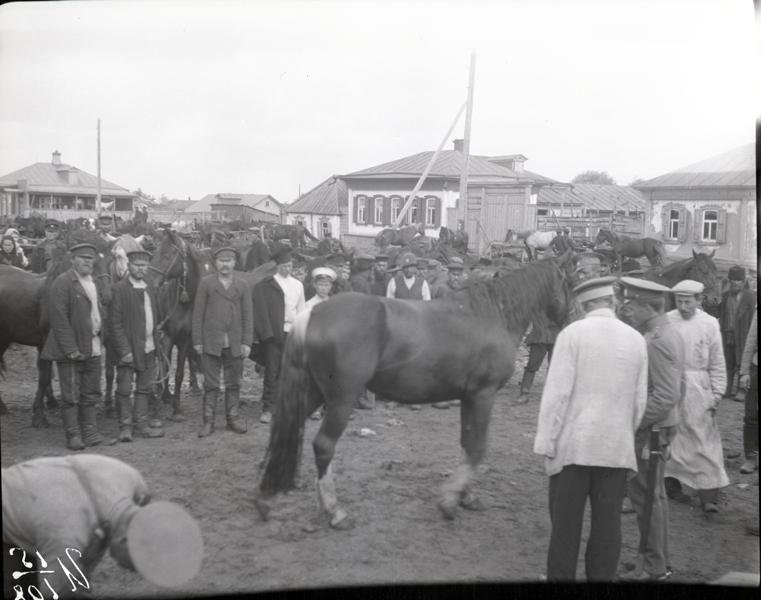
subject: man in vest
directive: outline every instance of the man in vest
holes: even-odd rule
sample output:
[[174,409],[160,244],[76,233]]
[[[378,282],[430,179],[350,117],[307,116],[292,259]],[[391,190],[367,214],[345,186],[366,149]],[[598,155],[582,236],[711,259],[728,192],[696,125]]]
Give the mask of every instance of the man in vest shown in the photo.
[[424,277],[418,273],[417,266],[417,257],[408,251],[401,256],[398,265],[399,270],[390,280],[387,287],[386,298],[392,298],[410,300],[418,300],[431,301],[431,296],[430,289]]

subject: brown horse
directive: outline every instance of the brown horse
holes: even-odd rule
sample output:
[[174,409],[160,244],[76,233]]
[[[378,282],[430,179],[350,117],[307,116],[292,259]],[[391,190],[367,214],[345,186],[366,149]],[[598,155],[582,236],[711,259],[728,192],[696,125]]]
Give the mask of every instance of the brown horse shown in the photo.
[[384,251],[389,245],[398,246],[406,246],[418,235],[424,235],[424,226],[421,222],[417,224],[407,226],[399,229],[389,228],[384,229],[376,235],[375,241],[375,245]]
[[439,232],[439,242],[452,248],[459,252],[466,254],[468,250],[469,237],[466,231],[455,231],[446,227],[442,226]]
[[595,248],[600,245],[605,243],[609,243],[616,255],[616,263],[620,269],[622,262],[622,257],[639,258],[645,256],[651,266],[659,265],[661,266],[665,264],[666,253],[662,242],[653,238],[634,238],[617,234],[607,229],[599,229],[595,242]]
[[677,261],[662,268],[653,268],[644,272],[645,278],[670,287],[685,279],[690,279],[704,284],[703,301],[703,308],[710,313],[717,308],[721,300],[721,286],[716,267],[712,259],[715,254],[715,250],[709,254],[703,253],[698,253],[693,250],[692,257]]
[[295,224],[277,224],[267,223],[262,226],[262,231],[265,238],[272,242],[279,241],[285,239],[289,240],[292,248],[306,248],[306,238],[314,242],[319,242],[319,239],[312,234],[305,226],[299,223]]
[[270,509],[264,498],[293,487],[300,457],[305,418],[324,402],[326,414],[313,444],[317,469],[319,499],[333,527],[343,528],[349,523],[346,512],[339,506],[330,466],[338,440],[347,425],[355,400],[365,388],[392,400],[407,404],[431,403],[451,399],[461,399],[461,444],[468,458],[445,484],[439,507],[446,518],[453,519],[458,505],[474,508],[481,506],[470,490],[470,481],[485,454],[487,431],[495,395],[512,375],[518,346],[529,323],[540,316],[560,324],[565,320],[570,301],[569,282],[570,255],[541,261],[498,278],[457,291],[452,298],[425,302],[410,302],[354,293],[340,294],[297,317],[286,344],[265,466],[256,503],[264,519]]

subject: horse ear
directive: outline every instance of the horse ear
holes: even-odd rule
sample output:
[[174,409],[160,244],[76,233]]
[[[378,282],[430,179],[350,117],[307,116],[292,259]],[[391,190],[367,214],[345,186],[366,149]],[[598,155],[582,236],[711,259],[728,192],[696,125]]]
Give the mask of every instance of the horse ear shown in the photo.
[[693,258],[696,260],[698,260],[698,255],[693,248],[692,252]]
[[710,258],[712,259],[714,257],[716,250],[715,248],[710,254],[709,257]]

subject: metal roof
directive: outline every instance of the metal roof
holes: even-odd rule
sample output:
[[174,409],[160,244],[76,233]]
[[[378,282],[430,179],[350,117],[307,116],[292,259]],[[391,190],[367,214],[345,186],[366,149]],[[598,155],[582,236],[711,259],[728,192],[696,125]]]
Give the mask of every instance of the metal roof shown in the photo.
[[639,192],[628,186],[593,184],[575,184],[568,187],[544,187],[539,190],[537,201],[537,205],[570,206],[584,206],[588,210],[604,211],[623,210],[630,212],[645,212],[645,202]]
[[[363,178],[418,177],[424,171],[434,152],[429,150],[345,175],[346,178]],[[445,150],[440,153],[430,171],[428,177],[459,178],[462,172],[464,157],[463,153],[453,150]],[[483,157],[471,155],[468,162],[468,176],[487,176],[517,180],[520,175],[516,172],[496,164]]]
[[683,187],[755,187],[756,156],[754,142],[734,149],[637,184],[636,188]]
[[[68,164],[35,163],[28,166],[0,177],[0,186],[17,186],[19,180],[27,180],[27,191],[57,194],[68,194],[97,195],[98,184],[97,177]],[[101,178],[101,194],[109,196],[132,197],[136,195],[127,189]],[[68,174],[69,170],[75,174],[75,183],[69,183]]]
[[341,214],[340,208],[348,206],[348,195],[346,182],[337,176],[332,176],[301,196],[285,208],[287,213],[301,213],[331,215],[337,215]]
[[[206,213],[212,211],[211,205],[240,205],[245,206],[265,212],[271,212],[278,215],[280,203],[271,196],[266,194],[246,194],[224,193],[218,193],[216,194],[208,194],[184,209],[186,213]],[[267,210],[259,204],[268,199],[272,200],[278,208],[278,211]]]

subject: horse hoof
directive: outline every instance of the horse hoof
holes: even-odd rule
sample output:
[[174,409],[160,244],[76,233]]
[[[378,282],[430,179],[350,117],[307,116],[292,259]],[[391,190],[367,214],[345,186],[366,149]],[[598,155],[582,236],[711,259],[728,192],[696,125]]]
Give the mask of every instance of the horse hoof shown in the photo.
[[49,428],[50,424],[47,419],[45,415],[34,415],[32,421],[32,428]]
[[342,509],[338,509],[333,517],[330,522],[331,528],[341,531],[345,531],[350,529],[354,527],[354,523]]
[[261,520],[268,521],[271,508],[269,504],[258,498],[257,497],[254,501],[255,506],[260,516]]
[[442,500],[438,503],[438,507],[445,519],[450,520],[454,520],[457,508],[457,504],[449,500]]
[[460,502],[460,506],[467,510],[476,511],[485,511],[487,507],[479,498],[472,495],[468,495],[461,498]]

